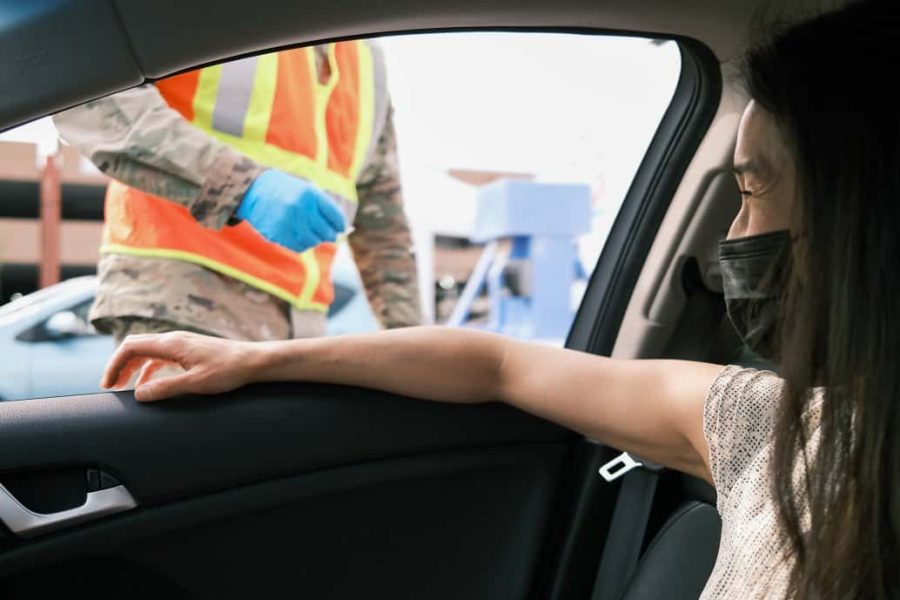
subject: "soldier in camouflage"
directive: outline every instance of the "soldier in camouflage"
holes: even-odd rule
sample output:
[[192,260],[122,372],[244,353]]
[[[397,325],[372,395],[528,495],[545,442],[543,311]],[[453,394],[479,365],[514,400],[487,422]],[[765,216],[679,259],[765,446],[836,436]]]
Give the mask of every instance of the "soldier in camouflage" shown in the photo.
[[[133,187],[183,204],[200,223],[217,230],[229,222],[248,187],[265,168],[190,124],[164,101],[155,86],[145,85],[59,113],[54,120],[62,138],[89,158],[102,172]],[[103,254],[98,265],[100,284],[89,318],[99,331],[112,334],[118,343],[129,334],[187,330],[234,339],[258,341],[322,335],[324,331],[320,322],[305,322],[302,314],[280,299],[237,280],[189,262],[118,254]],[[385,328],[420,325],[422,317],[411,235],[403,206],[392,112],[388,102],[383,103],[387,108],[375,131],[377,141],[357,180],[359,203],[349,240],[372,310]],[[315,48],[320,78],[328,80],[326,45]],[[380,50],[373,43],[372,53],[381,61]]]

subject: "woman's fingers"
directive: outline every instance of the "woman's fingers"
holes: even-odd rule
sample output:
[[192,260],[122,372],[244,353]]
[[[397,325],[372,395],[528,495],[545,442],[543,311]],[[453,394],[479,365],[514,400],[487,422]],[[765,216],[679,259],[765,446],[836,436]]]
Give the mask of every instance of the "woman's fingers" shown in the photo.
[[171,370],[174,368],[181,371],[177,364],[170,361],[153,358],[146,361],[134,386],[139,386],[150,381],[163,369],[167,367]]
[[131,380],[134,375],[142,370],[148,359],[138,356],[128,360],[115,377],[115,381],[109,385],[103,385],[103,387],[110,388],[120,389],[128,387]]
[[174,362],[186,369],[187,365],[180,364],[178,356],[178,339],[164,334],[162,335],[148,335],[128,336],[113,355],[107,365],[101,381],[101,387],[106,388],[118,387],[126,384],[133,373],[148,359],[162,359]]
[[191,375],[186,372],[180,374],[159,378],[137,386],[135,390],[135,399],[140,402],[152,402],[172,397],[178,395],[193,392]]

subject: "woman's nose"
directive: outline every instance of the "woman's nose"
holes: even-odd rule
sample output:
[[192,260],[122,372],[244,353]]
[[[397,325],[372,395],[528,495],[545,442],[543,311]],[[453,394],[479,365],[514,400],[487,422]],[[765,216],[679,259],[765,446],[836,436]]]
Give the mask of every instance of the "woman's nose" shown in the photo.
[[728,232],[726,239],[733,239],[747,236],[747,231],[749,227],[750,218],[746,200],[742,199],[740,210],[733,220]]

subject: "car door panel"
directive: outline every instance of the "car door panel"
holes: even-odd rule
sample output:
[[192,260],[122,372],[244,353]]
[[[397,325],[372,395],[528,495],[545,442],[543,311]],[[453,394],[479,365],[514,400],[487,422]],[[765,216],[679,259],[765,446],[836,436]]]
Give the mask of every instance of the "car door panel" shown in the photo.
[[0,417],[4,438],[4,451],[0,457],[0,472],[35,469],[64,464],[96,466],[122,478],[141,505],[149,505],[310,470],[362,462],[382,458],[489,445],[528,442],[561,442],[569,436],[565,430],[501,405],[462,406],[395,398],[388,394],[334,386],[270,384],[252,386],[221,397],[190,397],[158,404],[138,404],[129,392],[22,401],[0,404]]
[[107,586],[123,587],[115,572],[103,566],[110,558],[127,563],[158,590],[200,598],[233,597],[277,597],[291,593],[312,598],[354,598],[376,590],[397,598],[523,598],[542,537],[562,448],[518,446],[481,452],[454,452],[447,456],[391,459],[362,466],[346,467],[241,488],[168,505],[141,509],[71,533],[55,535],[6,553],[2,561],[4,573],[24,568],[26,574],[11,578],[25,591],[33,592],[26,567],[37,562],[46,565],[51,554],[61,572],[78,564],[83,569],[103,572]]
[[132,586],[135,576],[146,582],[145,592],[173,597],[271,597],[293,592],[311,598],[352,598],[378,589],[396,598],[524,598],[553,507],[571,436],[567,431],[501,405],[453,406],[406,399],[351,388],[281,384],[253,386],[219,398],[188,398],[158,405],[138,405],[129,392],[5,403],[0,408],[5,450],[0,459],[0,483],[11,474],[61,468],[101,468],[127,487],[139,504],[136,509],[27,540],[8,534],[0,544],[0,584],[13,595],[101,588],[142,594]]

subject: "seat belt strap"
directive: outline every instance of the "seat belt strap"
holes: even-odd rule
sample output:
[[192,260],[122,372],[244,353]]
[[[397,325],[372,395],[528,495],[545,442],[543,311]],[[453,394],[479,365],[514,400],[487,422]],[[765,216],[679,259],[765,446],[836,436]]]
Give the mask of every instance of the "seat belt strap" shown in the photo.
[[660,470],[660,466],[633,457],[627,453],[623,453],[600,468],[600,475],[607,481],[611,482],[629,473],[623,480],[616,503],[601,562],[596,578],[591,600],[619,600],[625,592],[626,586],[636,571],[651,512]]
[[[637,569],[645,536],[648,528],[661,466],[632,456],[627,453],[623,453],[599,469],[601,475],[608,481],[614,481],[625,474],[614,509],[611,523],[594,586],[592,600],[620,600]],[[724,303],[719,295],[707,289],[703,281],[698,260],[689,257],[682,267],[681,279],[687,298],[683,313],[673,333],[671,341],[664,355],[668,357],[695,360],[706,360],[717,335],[717,330],[708,326],[721,321],[725,313]]]

